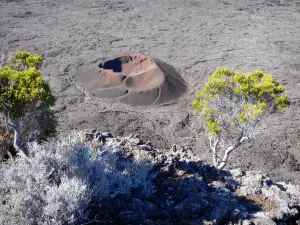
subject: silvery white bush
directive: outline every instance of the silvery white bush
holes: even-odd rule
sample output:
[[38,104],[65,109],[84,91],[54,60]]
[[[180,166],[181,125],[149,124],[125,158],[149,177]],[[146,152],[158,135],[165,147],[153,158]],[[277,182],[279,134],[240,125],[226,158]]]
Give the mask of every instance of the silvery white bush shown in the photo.
[[133,188],[139,188],[140,191],[146,198],[153,193],[153,186],[149,172],[151,165],[143,163],[140,163],[133,159],[127,159],[118,152],[110,150],[104,145],[95,150],[91,146],[84,142],[84,135],[81,133],[75,133],[65,137],[54,138],[40,145],[36,143],[29,144],[30,160],[19,158],[12,160],[0,164],[0,197],[1,201],[0,210],[0,224],[62,224],[64,223],[73,224],[88,220],[88,207],[92,200],[100,205],[102,199],[111,198],[119,194],[130,194]]

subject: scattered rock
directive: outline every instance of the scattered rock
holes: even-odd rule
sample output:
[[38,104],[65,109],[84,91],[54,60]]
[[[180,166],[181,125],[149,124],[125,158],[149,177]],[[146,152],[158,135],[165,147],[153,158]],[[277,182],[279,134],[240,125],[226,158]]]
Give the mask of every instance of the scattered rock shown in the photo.
[[[102,147],[102,155],[109,149],[121,155],[126,160],[134,160],[147,163],[152,167],[151,171],[155,190],[147,199],[138,187],[133,189],[130,196],[115,196],[108,207],[109,216],[105,216],[107,224],[121,223],[128,224],[224,224],[242,224],[249,225],[270,224],[294,222],[299,219],[300,199],[300,185],[288,184],[283,182],[275,183],[265,174],[258,171],[243,171],[239,169],[219,171],[210,165],[203,162],[188,148],[175,145],[168,150],[161,150],[156,148],[149,143],[141,140],[138,135],[131,135],[127,137],[114,137],[110,134],[97,132],[95,128],[92,133],[86,133],[86,140]],[[114,223],[107,222],[114,221]]]

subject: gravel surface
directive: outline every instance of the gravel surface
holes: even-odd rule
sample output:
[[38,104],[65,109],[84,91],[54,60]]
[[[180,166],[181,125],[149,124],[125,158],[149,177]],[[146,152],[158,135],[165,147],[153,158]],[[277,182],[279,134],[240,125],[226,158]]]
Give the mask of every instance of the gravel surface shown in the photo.
[[[299,164],[300,158],[300,90],[300,45],[299,41],[300,31],[300,2],[296,0],[227,0],[185,0],[150,0],[107,1],[101,0],[66,0],[62,1],[42,0],[0,0],[0,53],[5,54],[16,49],[27,50],[31,52],[41,54],[44,58],[42,73],[50,85],[57,99],[54,109],[59,121],[59,131],[68,133],[70,129],[83,129],[96,127],[101,130],[110,132],[114,135],[125,135],[137,132],[144,140],[150,140],[159,148],[166,148],[173,144],[189,145],[197,155],[204,159],[210,160],[207,143],[200,121],[193,113],[190,106],[195,92],[201,88],[208,77],[218,66],[225,66],[248,73],[256,67],[272,75],[285,85],[291,104],[284,113],[271,118],[266,130],[255,139],[251,140],[233,154],[228,168],[237,166],[248,170],[253,169],[266,171],[274,180],[300,180]],[[126,51],[136,51],[156,57],[176,68],[189,85],[189,93],[177,103],[156,107],[134,107],[95,97],[75,83],[75,72],[82,66],[97,62],[114,53]]]

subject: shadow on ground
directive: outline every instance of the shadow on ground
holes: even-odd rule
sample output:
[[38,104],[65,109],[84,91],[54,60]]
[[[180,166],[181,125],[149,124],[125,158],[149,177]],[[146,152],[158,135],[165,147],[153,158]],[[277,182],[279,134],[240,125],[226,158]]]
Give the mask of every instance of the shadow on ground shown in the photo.
[[[209,165],[191,161],[189,162],[173,160],[170,164],[166,163],[167,157],[158,163],[152,165],[149,179],[153,177],[154,190],[153,194],[147,197],[142,197],[140,183],[134,187],[129,195],[118,194],[111,198],[106,198],[99,204],[94,203],[90,208],[91,211],[90,218],[94,218],[93,224],[195,224],[226,224],[230,222],[236,223],[241,220],[252,219],[251,214],[262,210],[262,206],[258,204],[254,201],[245,197],[240,197],[236,195],[235,191],[238,187],[238,183],[232,178],[230,173],[226,171],[219,171]],[[132,161],[132,158],[118,153],[119,161]],[[136,162],[143,172],[143,163]],[[144,165],[149,168],[148,164]]]

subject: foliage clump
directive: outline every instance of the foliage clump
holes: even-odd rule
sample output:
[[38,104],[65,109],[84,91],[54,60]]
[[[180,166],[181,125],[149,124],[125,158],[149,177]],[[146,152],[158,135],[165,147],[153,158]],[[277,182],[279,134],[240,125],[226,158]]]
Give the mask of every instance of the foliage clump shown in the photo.
[[54,105],[54,98],[48,85],[41,75],[39,69],[42,63],[42,57],[38,55],[33,55],[27,52],[17,50],[17,52],[11,53],[11,57],[7,65],[0,69],[0,111],[4,113],[7,117],[11,119],[15,119],[22,116],[25,112],[28,105],[36,104],[39,102],[43,102],[49,105]]
[[200,116],[204,121],[206,132],[209,138],[211,148],[213,152],[213,164],[219,168],[223,168],[227,161],[229,153],[240,145],[244,141],[259,131],[259,127],[265,120],[267,116],[278,111],[282,111],[289,103],[288,98],[283,94],[284,88],[281,84],[274,79],[272,75],[264,73],[257,69],[250,73],[235,72],[227,68],[218,68],[209,78],[203,89],[196,93],[194,101],[192,106],[194,110],[200,113]]
[[42,56],[31,54],[25,51],[20,51],[18,50],[11,53],[8,61],[5,66],[0,67],[0,115],[8,126],[13,129],[15,137],[14,138],[14,146],[17,152],[24,154],[25,150],[21,143],[21,136],[25,139],[35,139],[47,135],[49,128],[52,132],[55,128],[55,120],[49,109],[54,103],[55,99],[51,92],[50,87],[41,75],[39,68],[40,69],[42,62]]

